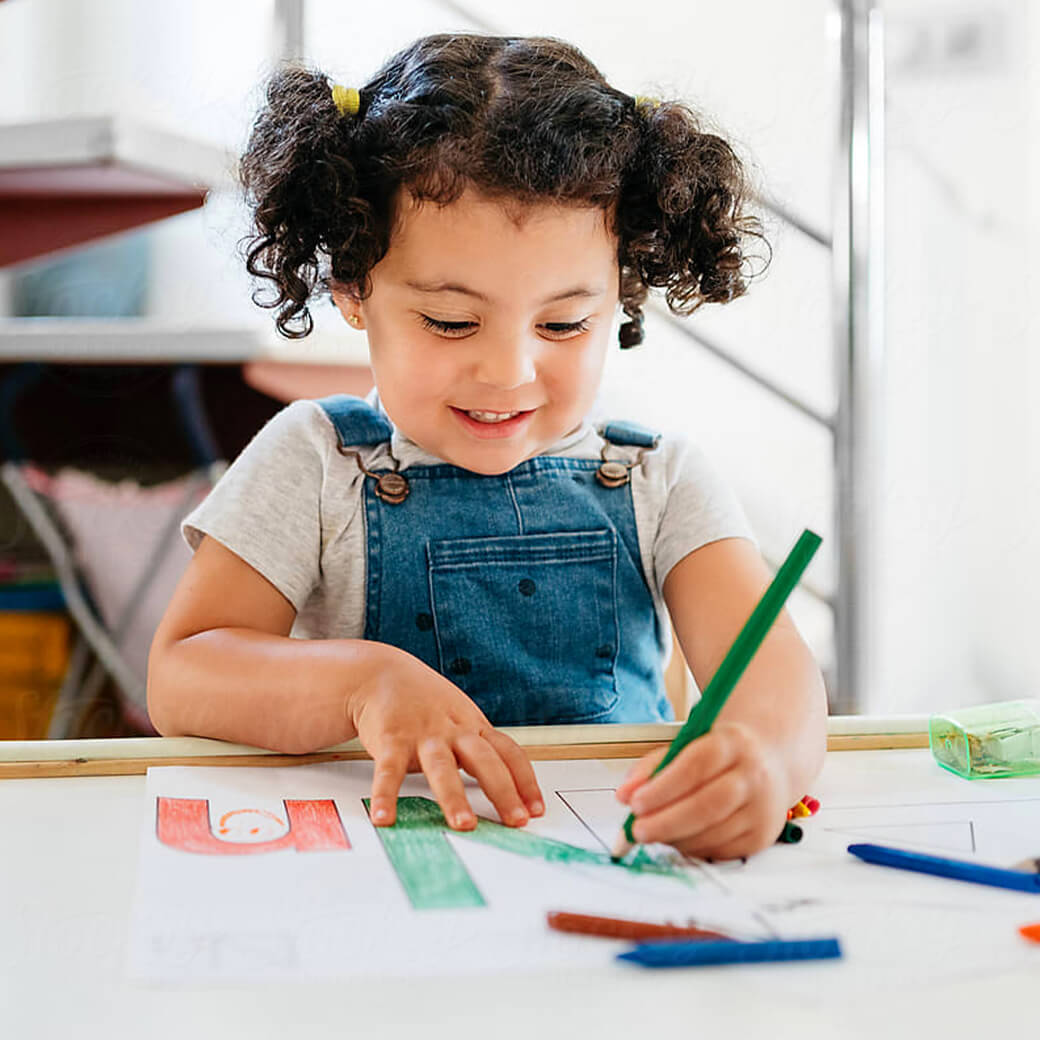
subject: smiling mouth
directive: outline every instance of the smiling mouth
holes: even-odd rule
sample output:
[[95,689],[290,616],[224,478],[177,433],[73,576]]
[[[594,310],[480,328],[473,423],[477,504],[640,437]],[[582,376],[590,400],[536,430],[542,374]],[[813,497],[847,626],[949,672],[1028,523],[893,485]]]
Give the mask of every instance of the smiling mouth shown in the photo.
[[487,410],[465,409],[450,406],[451,410],[467,429],[478,437],[499,439],[510,436],[517,431],[526,427],[536,409],[500,412]]
[[519,410],[507,412],[499,412],[476,410],[465,410],[465,414],[472,419],[479,422],[490,423],[499,423],[513,418],[520,414]]

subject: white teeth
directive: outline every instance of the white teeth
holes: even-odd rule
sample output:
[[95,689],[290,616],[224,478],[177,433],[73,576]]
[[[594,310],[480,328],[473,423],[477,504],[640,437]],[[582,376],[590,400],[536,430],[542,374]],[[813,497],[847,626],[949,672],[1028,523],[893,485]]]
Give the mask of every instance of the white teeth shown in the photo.
[[520,413],[516,411],[504,413],[484,411],[469,410],[465,413],[473,419],[480,422],[495,423],[505,421],[514,417]]

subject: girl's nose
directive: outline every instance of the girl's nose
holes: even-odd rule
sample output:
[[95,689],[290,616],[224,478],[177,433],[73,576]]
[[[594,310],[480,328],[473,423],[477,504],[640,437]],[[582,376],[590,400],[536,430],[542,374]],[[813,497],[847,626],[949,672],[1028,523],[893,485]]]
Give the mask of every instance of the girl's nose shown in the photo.
[[504,390],[510,390],[531,382],[535,379],[536,369],[534,351],[528,343],[522,341],[513,343],[482,344],[477,356],[475,376],[478,382]]

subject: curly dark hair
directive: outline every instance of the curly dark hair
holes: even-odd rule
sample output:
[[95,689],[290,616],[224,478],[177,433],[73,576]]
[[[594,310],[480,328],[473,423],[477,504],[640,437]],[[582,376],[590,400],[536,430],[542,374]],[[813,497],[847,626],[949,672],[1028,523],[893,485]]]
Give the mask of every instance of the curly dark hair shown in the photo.
[[649,288],[662,288],[671,311],[687,316],[704,302],[725,302],[743,294],[753,273],[745,247],[750,238],[764,241],[759,220],[745,211],[751,192],[745,168],[724,139],[703,129],[699,118],[684,104],[631,97],[613,88],[577,48],[556,39],[442,33],[424,37],[393,57],[359,92],[359,111],[343,115],[334,103],[328,78],[318,71],[287,65],[273,76],[241,162],[240,176],[254,214],[254,232],[242,243],[249,273],[272,283],[277,294],[266,300],[257,288],[253,301],[278,310],[276,327],[287,338],[302,338],[314,327],[307,303],[316,290],[340,284],[366,296],[369,272],[387,252],[399,190],[406,187],[417,199],[451,203],[471,185],[487,195],[525,202],[551,201],[600,207],[610,213],[618,244],[620,306],[629,319],[619,329],[622,347],[642,342],[643,307]]

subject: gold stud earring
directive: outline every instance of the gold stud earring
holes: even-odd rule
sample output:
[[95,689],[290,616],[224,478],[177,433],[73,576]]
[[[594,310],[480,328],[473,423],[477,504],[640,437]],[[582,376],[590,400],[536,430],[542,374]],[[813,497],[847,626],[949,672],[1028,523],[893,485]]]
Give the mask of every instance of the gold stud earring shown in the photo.
[[352,314],[348,316],[348,320],[352,327],[357,328],[361,328],[361,320],[359,315]]

